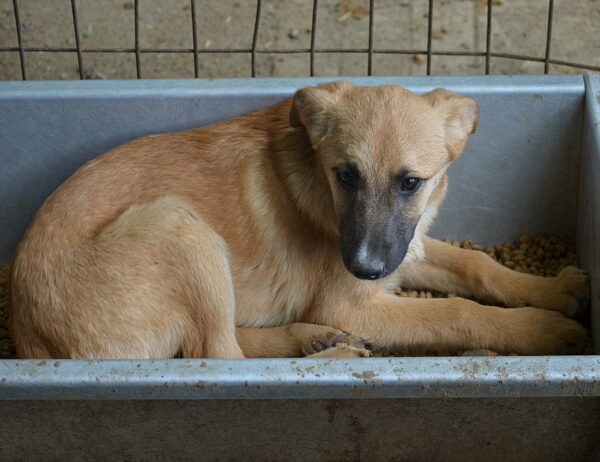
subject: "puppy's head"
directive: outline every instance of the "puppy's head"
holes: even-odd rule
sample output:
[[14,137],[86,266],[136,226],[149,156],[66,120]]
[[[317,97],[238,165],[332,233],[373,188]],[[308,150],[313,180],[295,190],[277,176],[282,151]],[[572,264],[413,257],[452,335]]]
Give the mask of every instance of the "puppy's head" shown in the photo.
[[317,154],[331,192],[338,222],[341,252],[346,268],[359,279],[377,279],[390,274],[398,267],[405,257],[418,225],[429,203],[440,200],[443,195],[444,175],[449,164],[461,154],[471,133],[475,131],[478,119],[478,104],[473,100],[439,88],[421,97],[398,86],[356,87],[347,82],[336,82],[297,91],[294,97],[290,117],[291,126],[304,128]]

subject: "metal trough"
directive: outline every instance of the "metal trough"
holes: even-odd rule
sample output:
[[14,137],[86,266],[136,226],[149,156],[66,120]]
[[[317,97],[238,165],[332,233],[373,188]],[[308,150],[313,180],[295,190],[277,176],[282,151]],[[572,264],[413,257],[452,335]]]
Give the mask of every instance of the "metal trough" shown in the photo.
[[[591,74],[566,76],[406,77],[349,78],[356,85],[395,83],[421,93],[441,86],[479,100],[482,120],[464,155],[451,168],[449,193],[431,234],[439,237],[493,244],[530,232],[545,231],[576,243],[580,261],[592,276],[592,325],[595,355],[560,357],[411,358],[325,359],[106,361],[42,361],[0,360],[0,460],[8,460],[376,460],[593,460],[600,455],[600,77]],[[0,82],[0,262],[8,262],[23,231],[42,202],[64,179],[86,161],[123,142],[150,133],[180,130],[214,122],[277,102],[299,88],[334,78],[101,81],[51,82]]]

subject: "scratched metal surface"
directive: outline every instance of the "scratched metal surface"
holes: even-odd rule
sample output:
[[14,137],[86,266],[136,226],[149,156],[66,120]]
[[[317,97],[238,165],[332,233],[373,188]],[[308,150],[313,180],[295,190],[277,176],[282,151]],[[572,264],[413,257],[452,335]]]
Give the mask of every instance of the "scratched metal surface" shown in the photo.
[[583,266],[590,272],[592,309],[591,318],[591,327],[594,343],[594,353],[600,356],[600,75],[588,74],[585,76],[586,90],[585,113],[582,147],[581,184],[578,205],[577,240],[577,248],[580,249],[578,257]]
[[46,360],[42,361],[0,360],[0,399],[17,400],[43,400],[222,399],[363,399],[386,398],[474,398],[499,397],[600,397],[600,356],[573,356],[568,357],[527,357],[461,358],[455,357],[343,359],[280,359],[200,360],[196,359],[125,361]]
[[461,399],[323,400],[214,400],[46,401],[3,401],[0,406],[0,429],[5,437],[0,440],[0,461],[58,461],[62,462],[133,461],[232,461],[338,462],[342,461],[435,462],[537,462],[597,461],[600,454],[600,400],[595,398],[554,398],[507,399],[491,398]]

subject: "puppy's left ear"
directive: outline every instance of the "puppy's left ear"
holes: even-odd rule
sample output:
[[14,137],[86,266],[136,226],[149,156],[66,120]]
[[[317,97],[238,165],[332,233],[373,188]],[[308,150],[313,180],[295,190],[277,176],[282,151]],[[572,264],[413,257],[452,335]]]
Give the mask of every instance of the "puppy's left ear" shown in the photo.
[[468,140],[468,136],[476,130],[479,118],[479,110],[477,102],[470,98],[442,89],[437,89],[423,95],[441,115],[445,124],[447,149],[453,161],[460,155],[464,149]]

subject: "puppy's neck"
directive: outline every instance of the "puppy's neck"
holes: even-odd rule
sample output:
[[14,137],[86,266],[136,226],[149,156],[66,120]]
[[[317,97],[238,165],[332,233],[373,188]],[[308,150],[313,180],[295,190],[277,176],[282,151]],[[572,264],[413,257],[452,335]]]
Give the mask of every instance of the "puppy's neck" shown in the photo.
[[299,212],[303,215],[316,227],[331,237],[338,237],[338,226],[337,219],[330,190],[317,153],[312,147],[307,134],[303,128],[292,128],[288,126],[280,132],[274,143],[274,167],[291,200]]

